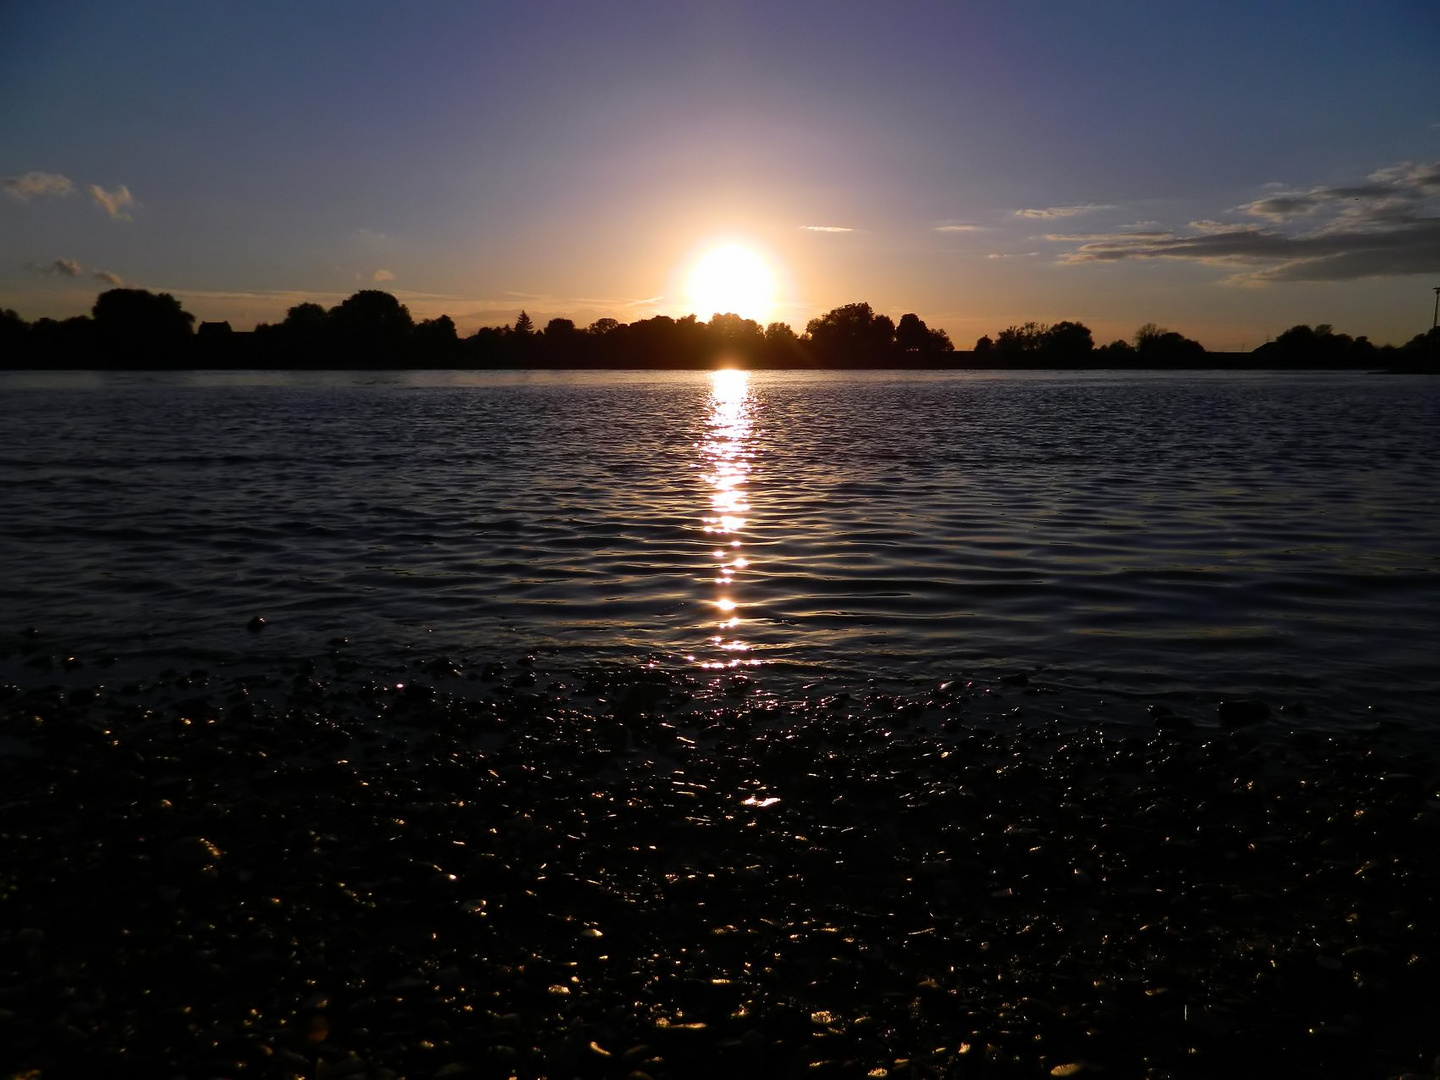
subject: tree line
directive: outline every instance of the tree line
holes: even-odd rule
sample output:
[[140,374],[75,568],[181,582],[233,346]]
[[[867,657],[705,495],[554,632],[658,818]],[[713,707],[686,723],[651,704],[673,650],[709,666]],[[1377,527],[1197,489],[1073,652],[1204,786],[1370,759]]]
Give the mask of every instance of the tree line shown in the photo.
[[291,307],[283,321],[242,334],[223,322],[199,323],[171,294],[119,288],[100,293],[89,316],[28,322],[11,310],[0,310],[0,368],[524,368],[707,368],[728,360],[756,368],[1176,368],[1216,366],[1368,368],[1416,363],[1432,366],[1440,355],[1440,333],[1421,334],[1399,349],[1336,333],[1331,326],[1296,326],[1248,354],[1208,354],[1201,344],[1150,322],[1129,339],[1096,346],[1091,330],[1080,322],[1027,323],[981,337],[970,352],[957,352],[947,334],[908,312],[896,322],[865,303],[846,304],[810,321],[800,335],[784,322],[760,323],[734,314],[716,314],[707,322],[661,315],[627,324],[605,317],[582,328],[567,318],[555,318],[539,329],[524,310],[510,326],[484,327],[463,338],[448,315],[416,322],[404,304],[384,290],[362,290],[329,309],[311,301]]

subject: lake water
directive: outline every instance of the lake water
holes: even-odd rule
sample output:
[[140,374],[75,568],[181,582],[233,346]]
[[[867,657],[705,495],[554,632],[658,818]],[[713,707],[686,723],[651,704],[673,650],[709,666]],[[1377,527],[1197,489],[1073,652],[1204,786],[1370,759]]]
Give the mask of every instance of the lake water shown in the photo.
[[[739,670],[780,695],[808,686],[909,686],[1025,670],[1043,686],[1181,706],[1234,695],[1305,704],[1310,724],[1349,724],[1381,716],[1432,725],[1440,686],[1440,379],[1345,374],[605,373],[364,373],[0,374],[0,634],[32,626],[81,659],[195,657],[240,663],[321,654],[340,635],[359,660],[381,667],[415,655],[452,655],[473,663],[534,653],[557,665],[652,661],[711,680]],[[21,669],[12,656],[10,679],[58,677]],[[245,631],[255,613],[269,620],[261,634]]]

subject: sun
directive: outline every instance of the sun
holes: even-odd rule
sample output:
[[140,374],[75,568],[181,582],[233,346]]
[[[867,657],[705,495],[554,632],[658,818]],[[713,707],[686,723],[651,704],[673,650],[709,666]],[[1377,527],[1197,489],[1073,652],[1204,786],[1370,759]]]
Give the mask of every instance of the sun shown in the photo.
[[694,313],[702,320],[708,320],[715,314],[731,313],[763,323],[769,318],[775,308],[775,276],[766,260],[754,250],[737,243],[727,243],[707,250],[693,265],[686,280],[686,295]]

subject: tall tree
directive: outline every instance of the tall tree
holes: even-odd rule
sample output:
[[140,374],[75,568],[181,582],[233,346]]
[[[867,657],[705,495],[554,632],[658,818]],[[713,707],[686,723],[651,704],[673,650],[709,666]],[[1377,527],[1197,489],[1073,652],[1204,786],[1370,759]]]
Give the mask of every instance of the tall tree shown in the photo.
[[939,355],[953,351],[953,345],[945,331],[937,329],[932,330],[913,312],[901,316],[895,332],[895,346],[900,363],[933,362]]
[[155,294],[143,289],[117,288],[100,293],[92,309],[94,329],[101,348],[110,362],[128,366],[174,366],[186,360],[186,350],[191,340],[195,317],[184,310],[173,295],[166,293]]
[[379,366],[401,362],[407,355],[412,342],[414,323],[407,307],[392,295],[381,290],[361,290],[330,310],[328,317],[335,343],[341,351],[340,360],[347,363],[352,361],[363,366]]
[[895,325],[888,316],[876,314],[868,303],[849,303],[807,323],[806,333],[812,351],[821,365],[847,367],[879,366],[887,362],[895,336]]

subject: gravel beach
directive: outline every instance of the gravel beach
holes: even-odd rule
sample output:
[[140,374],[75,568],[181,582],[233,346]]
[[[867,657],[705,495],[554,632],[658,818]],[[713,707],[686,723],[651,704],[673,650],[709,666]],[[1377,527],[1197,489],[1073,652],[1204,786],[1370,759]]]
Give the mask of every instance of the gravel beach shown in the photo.
[[924,693],[765,697],[743,676],[715,682],[647,665],[558,673],[533,656],[480,665],[434,657],[395,681],[349,674],[341,651],[254,675],[173,669],[137,683],[110,683],[98,666],[89,685],[0,689],[0,1076],[379,1077],[1366,1077],[1433,1076],[1440,1047],[1440,757],[1429,734],[1360,717],[1348,733],[1307,732],[1301,718],[1261,702],[1211,703],[1184,716],[1164,707],[1129,728],[1104,723],[1026,675],[938,684]]

